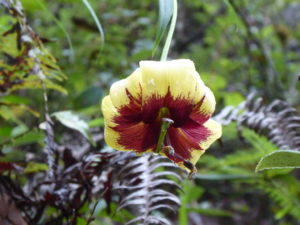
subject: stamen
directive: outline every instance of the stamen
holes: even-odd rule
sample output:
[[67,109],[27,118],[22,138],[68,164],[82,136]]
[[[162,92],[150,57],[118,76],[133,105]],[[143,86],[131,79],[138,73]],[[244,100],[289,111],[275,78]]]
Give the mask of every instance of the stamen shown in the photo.
[[194,174],[198,171],[197,170],[196,168],[190,161],[186,160],[181,156],[175,152],[173,147],[169,145],[162,147],[162,151],[166,154],[172,155],[174,157],[179,159],[183,161],[183,165],[189,170],[190,170],[188,177],[190,180],[193,179]]
[[158,153],[162,150],[162,146],[166,135],[167,133],[167,131],[171,124],[175,123],[174,122],[172,119],[166,118],[162,118],[162,123],[159,137],[156,149],[156,153]]
[[162,151],[166,154],[168,154],[174,156],[176,154],[174,148],[172,146],[168,145],[163,147],[162,146]]
[[189,161],[184,159],[183,157],[176,153],[174,149],[171,145],[163,146],[163,143],[165,139],[167,132],[167,131],[171,124],[175,123],[174,122],[172,119],[166,118],[162,118],[162,122],[161,129],[157,145],[156,149],[156,153],[158,153],[161,151],[162,151],[166,154],[172,155],[174,157],[179,159],[183,161],[183,165],[190,171],[188,178],[189,176],[189,179],[192,179],[193,176],[197,171],[196,167]]

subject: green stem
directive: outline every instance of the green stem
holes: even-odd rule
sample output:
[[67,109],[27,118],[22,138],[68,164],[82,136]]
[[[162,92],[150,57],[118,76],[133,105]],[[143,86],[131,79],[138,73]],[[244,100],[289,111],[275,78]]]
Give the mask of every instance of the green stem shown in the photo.
[[177,16],[177,0],[173,0],[173,13],[171,22],[164,47],[162,51],[162,53],[160,61],[166,61],[169,50],[171,43],[172,39],[176,24]]
[[173,122],[174,124],[174,121],[168,118],[162,118],[162,123],[159,137],[157,145],[155,152],[158,153],[161,151],[162,147],[165,137],[166,134],[168,129]]

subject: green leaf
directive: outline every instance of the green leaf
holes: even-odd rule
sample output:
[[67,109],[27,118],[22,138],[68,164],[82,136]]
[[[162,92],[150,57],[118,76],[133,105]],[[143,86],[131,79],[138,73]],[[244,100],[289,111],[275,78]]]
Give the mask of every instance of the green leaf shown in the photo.
[[264,156],[260,161],[257,166],[255,171],[258,172],[264,170],[271,169],[275,169],[294,168],[300,168],[300,152],[288,150],[278,150]]
[[162,38],[166,31],[169,23],[173,14],[173,9],[174,5],[173,4],[173,0],[159,0],[159,19],[158,30],[157,30],[155,42],[154,47],[152,53],[152,55],[153,57],[160,43]]
[[4,156],[0,156],[0,162],[24,162],[26,157],[26,155],[25,151],[12,150],[12,148],[10,147],[6,147],[2,149],[2,152],[5,152]]
[[96,118],[98,119],[91,120],[89,123],[89,127],[92,127],[90,128],[95,127],[103,127],[104,125],[104,119],[102,118]]
[[13,138],[17,137],[26,133],[29,129],[25,124],[19,124],[19,125],[13,128],[11,135]]
[[[40,80],[34,75],[30,76],[22,83],[17,85],[15,85],[10,89],[10,92],[23,89],[40,89],[42,86],[42,84]],[[46,88],[55,90],[60,92],[64,94],[68,94],[67,90],[61,86],[47,79],[45,82]]]
[[223,180],[236,180],[253,179],[257,178],[257,176],[253,174],[254,175],[250,174],[196,174],[195,179],[206,180],[218,180],[216,181]]
[[241,102],[245,100],[245,99],[240,92],[230,92],[226,91],[226,95],[224,92],[224,104],[226,105],[235,106],[235,107],[239,105]]
[[35,143],[43,141],[43,140],[45,136],[43,132],[39,131],[33,130],[15,139],[13,144],[15,145],[13,146],[27,145],[25,144]]
[[43,163],[41,163],[29,162],[26,167],[24,171],[26,173],[34,173],[43,171],[47,171],[48,169],[48,168],[47,164]]
[[[36,117],[38,117],[40,116],[39,112],[35,110],[24,104],[14,104],[3,102],[0,98],[0,105],[6,105],[7,109],[14,115],[12,118],[17,118],[17,114],[20,117],[23,113],[25,111],[29,112]],[[3,107],[1,107],[0,111],[1,116],[6,115],[1,113],[3,113]]]
[[[8,125],[1,125],[0,134],[0,138],[2,139],[4,137],[9,137],[12,131],[13,127]],[[0,142],[1,144],[1,140]]]
[[230,212],[225,210],[209,208],[205,208],[200,206],[198,207],[192,207],[188,208],[188,211],[191,212],[195,212],[203,215],[217,217],[231,217],[234,215]]
[[0,98],[0,102],[2,102],[10,104],[27,104],[27,105],[31,103],[31,99],[15,95],[7,95],[5,96],[1,96]]
[[96,145],[95,144],[89,131],[89,127],[87,123],[83,120],[79,118],[79,116],[70,111],[60,111],[62,112],[57,112],[52,114],[55,118],[65,126],[67,127],[78,131],[94,145]]

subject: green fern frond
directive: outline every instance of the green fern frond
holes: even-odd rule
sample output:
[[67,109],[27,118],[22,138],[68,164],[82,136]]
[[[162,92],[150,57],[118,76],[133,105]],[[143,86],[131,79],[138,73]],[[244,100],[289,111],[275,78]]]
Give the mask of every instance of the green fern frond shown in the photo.
[[280,209],[276,214],[276,218],[279,219],[288,214],[294,218],[299,221],[300,219],[300,191],[298,187],[300,186],[300,182],[296,178],[291,175],[285,175],[277,179],[273,179],[268,181],[260,181],[259,187],[264,190],[275,203],[277,203]]
[[0,7],[3,7],[2,11],[6,14],[6,20],[2,25],[0,39],[0,68],[2,68],[0,72],[0,92],[5,93],[10,93],[16,90],[36,88],[42,88],[43,82],[47,88],[54,89],[63,93],[68,92],[57,83],[67,78],[61,71],[55,59],[51,54],[43,45],[43,39],[36,34],[28,24],[21,4],[16,4],[14,0],[4,3],[0,2]]

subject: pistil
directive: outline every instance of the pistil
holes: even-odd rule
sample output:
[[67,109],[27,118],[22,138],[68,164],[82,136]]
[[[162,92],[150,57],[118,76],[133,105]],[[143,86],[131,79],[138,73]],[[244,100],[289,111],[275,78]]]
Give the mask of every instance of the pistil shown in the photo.
[[155,152],[158,153],[161,151],[165,137],[169,127],[171,127],[169,126],[175,122],[171,119],[167,118],[162,118],[162,121],[160,133],[158,141]]

